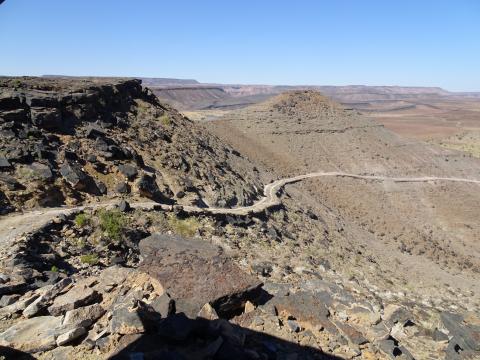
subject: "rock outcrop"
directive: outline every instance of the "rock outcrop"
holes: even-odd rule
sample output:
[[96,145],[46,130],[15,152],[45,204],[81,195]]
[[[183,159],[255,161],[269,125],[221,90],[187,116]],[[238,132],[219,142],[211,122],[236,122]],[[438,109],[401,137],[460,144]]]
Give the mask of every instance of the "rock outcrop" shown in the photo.
[[139,245],[141,254],[144,260],[140,268],[161,283],[165,289],[176,301],[176,309],[190,316],[196,316],[205,304],[211,304],[217,313],[223,316],[234,313],[243,308],[248,300],[256,299],[260,296],[261,282],[250,275],[245,274],[230,260],[223,255],[221,248],[212,245],[200,240],[187,240],[179,237],[156,234],[142,240]]
[[170,204],[181,198],[185,204],[204,204],[217,205],[219,191],[232,194],[228,205],[233,206],[251,203],[260,196],[261,183],[251,164],[232,149],[224,146],[213,136],[166,105],[161,104],[149,90],[142,87],[138,79],[55,79],[22,77],[18,78],[0,78],[0,209],[2,213],[37,206],[57,206],[92,201],[99,196],[145,197]]

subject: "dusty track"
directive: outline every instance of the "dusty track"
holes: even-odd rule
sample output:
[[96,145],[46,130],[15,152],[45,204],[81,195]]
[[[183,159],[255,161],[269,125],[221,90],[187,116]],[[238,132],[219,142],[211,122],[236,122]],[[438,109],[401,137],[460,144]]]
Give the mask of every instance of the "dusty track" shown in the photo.
[[[280,179],[270,183],[264,186],[264,192],[265,196],[252,205],[235,208],[203,208],[191,206],[185,206],[160,204],[152,201],[140,202],[135,202],[131,203],[132,207],[138,209],[149,209],[156,208],[171,211],[176,207],[181,207],[185,211],[189,213],[201,213],[233,215],[245,215],[259,213],[273,206],[279,205],[281,201],[278,195],[279,190],[286,185],[307,179],[319,177],[346,177],[356,179],[375,181],[408,182],[457,182],[477,184],[480,185],[480,180],[451,177],[414,177],[410,178],[377,176],[373,175],[361,175],[339,172],[314,172],[293,177]],[[0,243],[7,243],[24,233],[30,232],[40,228],[57,216],[62,214],[67,215],[84,210],[111,207],[115,205],[118,201],[109,201],[84,206],[72,207],[47,208],[4,217],[0,219]]]

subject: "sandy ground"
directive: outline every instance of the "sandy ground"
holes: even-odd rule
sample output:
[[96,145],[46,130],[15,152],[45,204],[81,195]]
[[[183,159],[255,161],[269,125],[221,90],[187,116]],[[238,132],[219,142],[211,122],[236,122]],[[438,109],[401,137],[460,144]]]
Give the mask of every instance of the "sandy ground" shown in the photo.
[[381,111],[365,113],[391,130],[402,136],[417,139],[424,140],[444,138],[461,132],[473,130],[480,130],[480,100],[473,100],[457,99],[459,100],[441,101],[439,100],[426,103],[418,103],[414,108],[392,111]]

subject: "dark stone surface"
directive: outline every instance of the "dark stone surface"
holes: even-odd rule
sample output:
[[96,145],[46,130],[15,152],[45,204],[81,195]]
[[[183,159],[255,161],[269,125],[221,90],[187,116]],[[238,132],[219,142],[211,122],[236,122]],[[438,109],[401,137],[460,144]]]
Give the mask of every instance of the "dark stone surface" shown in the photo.
[[55,316],[61,315],[62,314],[69,310],[77,309],[77,308],[95,303],[101,300],[100,294],[96,291],[88,287],[81,285],[77,285],[71,289],[66,293],[56,298],[53,303],[48,309],[49,313]]
[[8,170],[11,169],[11,165],[9,161],[4,157],[0,157],[0,171],[4,170]]
[[161,194],[157,184],[156,185],[155,179],[154,177],[146,174],[143,174],[139,179],[137,183],[137,188],[141,196],[143,196],[150,199],[155,199],[162,195]]
[[403,346],[399,345],[397,340],[390,337],[389,339],[381,340],[377,341],[376,343],[380,350],[385,354],[387,358],[393,360],[397,359],[414,360],[414,358],[408,350]]
[[118,205],[118,209],[122,212],[127,212],[131,210],[130,204],[127,201],[123,200],[122,199]]
[[413,319],[413,315],[410,311],[403,307],[400,307],[394,311],[386,320],[390,327],[397,323],[401,323],[403,325],[407,322],[412,320]]
[[53,178],[53,174],[51,170],[50,166],[40,163],[32,163],[29,167],[30,170],[36,178],[40,179],[45,181],[50,180]]
[[0,215],[5,215],[15,210],[13,206],[12,207],[9,201],[5,195],[1,190],[0,193]]
[[94,145],[95,150],[99,152],[108,152],[108,144],[105,140],[101,138],[97,138]]
[[110,331],[114,334],[119,334],[123,335],[130,334],[137,334],[145,332],[145,328],[144,323],[138,311],[132,310],[130,311],[125,305],[124,307],[120,307],[113,312],[112,317]]
[[460,315],[447,312],[441,312],[441,318],[442,322],[445,327],[449,331],[449,335],[453,337],[450,342],[453,342],[463,349],[463,350],[480,351],[480,326],[468,325],[463,323],[463,317]]
[[174,313],[175,311],[175,302],[166,292],[159,297],[155,299],[149,304],[156,313],[160,314],[164,318]]
[[52,95],[46,95],[39,93],[33,93],[26,97],[26,104],[31,107],[56,107],[60,104],[56,96]]
[[7,92],[0,94],[0,110],[12,110],[17,108],[22,107],[22,103],[18,94],[11,93]]
[[163,337],[171,340],[178,341],[186,340],[189,335],[196,330],[197,330],[200,323],[192,321],[186,315],[182,313],[178,313],[170,316],[160,322],[158,326],[158,334]]
[[137,176],[138,172],[137,168],[135,166],[128,164],[119,164],[118,167],[119,171],[127,178],[130,180],[134,179]]
[[433,340],[441,342],[446,341],[448,341],[448,335],[442,332],[437,329],[435,329],[432,334],[432,336]]
[[121,194],[125,194],[129,192],[129,188],[128,184],[124,182],[119,182],[115,187],[115,191]]
[[9,175],[4,173],[0,173],[0,183],[4,184],[8,190],[14,191],[15,190],[23,189],[24,187],[13,177]]
[[82,190],[86,188],[88,179],[87,175],[83,172],[78,164],[72,164],[68,163],[63,164],[60,169],[60,173],[67,182],[74,188],[78,190]]
[[361,333],[349,325],[342,322],[336,321],[338,322],[335,322],[336,327],[341,331],[342,335],[346,338],[352,343],[357,345],[361,345],[367,343],[368,341]]
[[12,294],[14,295],[5,295],[0,297],[0,308],[3,307],[10,305],[16,302],[20,297],[20,295],[16,294]]
[[105,184],[103,182],[99,181],[100,182],[96,182],[98,183],[96,184],[99,191],[101,195],[107,194],[107,188]]
[[29,121],[27,109],[21,108],[20,109],[16,109],[7,111],[4,111],[0,112],[0,122],[8,122],[12,121],[16,123],[26,123]]
[[11,169],[12,166],[8,160],[8,159],[2,156],[0,158],[0,170],[6,170]]
[[177,312],[182,311],[192,317],[196,316],[205,303],[210,303],[220,315],[236,311],[242,308],[247,300],[253,301],[258,296],[262,283],[254,277],[242,271],[230,260],[223,255],[219,248],[198,239],[186,239],[174,236],[156,234],[142,240],[139,245],[141,253],[145,260],[139,268],[159,280],[164,287],[175,301]]
[[47,108],[33,107],[30,109],[31,115],[31,119],[33,124],[38,127],[50,130],[61,130],[63,124],[62,119],[61,111],[56,108]]
[[86,130],[86,137],[92,139],[100,138],[105,136],[105,133],[100,129],[96,127],[90,126],[88,126]]
[[330,313],[323,301],[310,292],[301,291],[285,296],[275,297],[272,301],[278,313],[284,312],[292,316],[299,321],[311,324],[314,327],[323,327],[325,328],[333,324],[327,319],[329,317]]

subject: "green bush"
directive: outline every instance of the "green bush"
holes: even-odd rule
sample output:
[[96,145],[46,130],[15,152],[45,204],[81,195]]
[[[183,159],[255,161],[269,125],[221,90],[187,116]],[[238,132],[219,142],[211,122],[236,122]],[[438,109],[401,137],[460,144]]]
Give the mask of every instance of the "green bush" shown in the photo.
[[198,220],[193,217],[185,219],[179,219],[173,214],[168,217],[168,222],[172,230],[177,234],[184,236],[191,237],[195,235],[196,231],[200,228],[200,224]]
[[54,265],[52,266],[50,271],[53,272],[57,273],[59,270],[57,266]]
[[90,220],[88,216],[84,213],[77,214],[74,220],[75,224],[79,227],[83,227],[88,224]]
[[106,233],[109,238],[113,240],[118,241],[121,239],[123,231],[127,223],[127,221],[125,217],[120,211],[116,210],[101,210],[99,213],[99,222],[101,230]]
[[98,264],[99,260],[98,256],[95,254],[85,254],[87,255],[82,255],[80,258],[81,263],[90,265],[94,265]]

